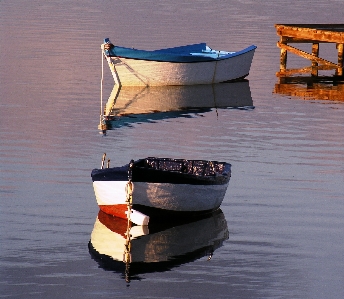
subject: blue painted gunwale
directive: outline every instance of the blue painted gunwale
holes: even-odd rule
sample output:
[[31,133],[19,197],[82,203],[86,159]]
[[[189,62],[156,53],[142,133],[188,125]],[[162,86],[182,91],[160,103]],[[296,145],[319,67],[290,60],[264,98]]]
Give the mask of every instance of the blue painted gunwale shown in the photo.
[[[213,54],[215,57],[205,54],[207,50],[207,46],[206,43],[200,43],[196,44],[192,44],[183,46],[162,49],[150,51],[124,47],[116,46],[109,50],[104,50],[106,56],[111,57],[115,57],[139,60],[152,61],[162,62],[185,63],[204,62],[208,62],[224,60],[232,58],[246,53],[255,50],[257,46],[252,45],[242,50],[235,52],[231,52],[227,54],[217,57],[216,53]],[[110,44],[109,38],[105,38],[103,42]]]

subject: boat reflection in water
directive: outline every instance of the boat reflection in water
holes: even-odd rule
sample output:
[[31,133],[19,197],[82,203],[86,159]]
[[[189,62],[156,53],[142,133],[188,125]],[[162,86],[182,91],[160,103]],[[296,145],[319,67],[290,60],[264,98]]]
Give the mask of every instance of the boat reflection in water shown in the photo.
[[167,271],[174,267],[205,257],[210,260],[215,250],[222,246],[223,241],[227,239],[229,234],[227,224],[223,212],[219,209],[212,214],[206,217],[200,218],[191,222],[160,222],[153,225],[145,226],[133,226],[127,220],[111,216],[99,210],[89,244],[89,251],[93,259],[104,269],[122,273],[123,278],[128,282],[133,279],[140,279],[139,274],[154,272],[160,272]]
[[277,73],[277,77],[279,77],[279,83],[275,84],[274,93],[289,96],[293,96],[301,98],[305,100],[324,100],[337,101],[344,102],[344,76],[280,76],[281,73]]
[[181,117],[190,117],[190,114],[197,113],[207,112],[214,108],[230,108],[253,109],[253,103],[248,80],[240,80],[242,81],[205,85],[178,86],[122,87],[115,85],[104,108],[100,107],[103,114],[100,121],[99,129],[103,130],[107,130],[125,126],[129,126],[134,123],[150,122],[162,119]]

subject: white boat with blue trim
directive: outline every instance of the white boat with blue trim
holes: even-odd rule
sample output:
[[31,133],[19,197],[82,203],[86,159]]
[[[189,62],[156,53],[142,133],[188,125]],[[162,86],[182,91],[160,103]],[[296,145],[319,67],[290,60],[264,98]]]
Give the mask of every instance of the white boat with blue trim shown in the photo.
[[222,51],[213,50],[204,43],[195,44],[149,51],[117,46],[112,44],[107,37],[101,47],[104,55],[107,61],[116,84],[123,86],[150,86],[183,85],[211,84],[238,80],[246,77],[249,73],[256,46],[252,45],[242,50],[234,52]]

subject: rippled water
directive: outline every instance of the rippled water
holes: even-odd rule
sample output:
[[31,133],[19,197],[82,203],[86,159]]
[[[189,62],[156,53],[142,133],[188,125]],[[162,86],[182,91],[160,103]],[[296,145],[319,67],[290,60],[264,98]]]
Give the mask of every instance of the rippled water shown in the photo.
[[[297,89],[306,85],[291,85],[289,93],[278,92],[276,73],[279,67],[279,52],[274,23],[329,23],[341,23],[343,7],[342,0],[314,1],[251,1],[197,1],[189,2],[85,1],[5,1],[0,2],[1,47],[0,154],[0,247],[0,297],[19,298],[238,298],[344,298],[344,137],[344,106],[341,100],[326,100],[308,92],[306,97]],[[173,236],[182,239],[175,231],[203,237],[203,249],[192,255],[181,252],[180,262],[159,272],[139,271],[127,284],[122,273],[97,260],[88,247],[97,220],[98,212],[90,177],[91,169],[99,166],[102,153],[107,152],[112,165],[122,165],[132,159],[155,155],[196,159],[215,159],[232,163],[232,177],[221,209],[225,220],[221,225],[225,235],[217,245],[210,260],[208,242],[214,232],[211,225],[170,228],[156,235],[151,231],[149,238],[169,236],[173,243],[161,243],[179,247]],[[99,132],[101,58],[100,45],[104,37],[110,37],[116,44],[150,49],[204,41],[216,49],[237,50],[253,43],[258,46],[248,80],[235,96],[246,103],[242,105],[209,105],[202,109],[153,114],[115,122],[105,136]],[[320,56],[335,62],[336,52],[334,45],[320,45]],[[290,55],[288,62],[292,68],[307,66],[307,61]],[[104,94],[110,94],[113,87],[110,71],[106,67]],[[236,101],[233,92],[223,93],[231,104]],[[337,93],[341,94],[340,87],[331,86]],[[172,105],[174,97],[167,93]],[[180,248],[186,243],[180,240]]]

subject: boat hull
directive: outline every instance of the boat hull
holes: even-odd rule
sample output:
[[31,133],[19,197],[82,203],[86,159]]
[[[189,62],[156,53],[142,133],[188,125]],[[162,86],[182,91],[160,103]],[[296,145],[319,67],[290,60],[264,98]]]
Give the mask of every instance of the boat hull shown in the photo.
[[241,50],[239,55],[232,56],[224,59],[196,62],[172,62],[134,59],[128,58],[106,56],[107,61],[113,76],[114,80],[122,86],[153,86],[176,85],[187,85],[210,84],[236,80],[246,77],[249,73],[255,50],[254,45],[242,51]]
[[[133,209],[146,215],[152,219],[159,218],[184,216],[187,217],[193,217],[209,213],[219,208],[223,200],[228,186],[228,182],[224,184],[214,185],[173,184],[167,183],[134,182],[133,198]],[[111,215],[123,218],[127,218],[127,208],[125,187],[128,181],[94,181],[93,186],[98,206],[104,212]]]

